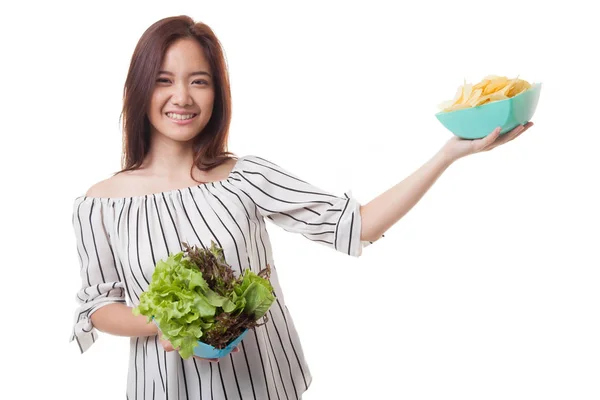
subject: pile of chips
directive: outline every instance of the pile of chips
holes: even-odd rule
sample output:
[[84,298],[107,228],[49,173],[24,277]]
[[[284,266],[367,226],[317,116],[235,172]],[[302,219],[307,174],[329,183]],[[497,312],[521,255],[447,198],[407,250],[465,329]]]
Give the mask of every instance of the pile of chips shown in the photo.
[[524,80],[518,78],[510,79],[504,76],[499,76],[491,75],[486,77],[480,82],[474,85],[465,83],[458,88],[454,99],[438,105],[442,112],[446,112],[475,107],[496,101],[507,99],[515,96],[531,88],[531,84]]

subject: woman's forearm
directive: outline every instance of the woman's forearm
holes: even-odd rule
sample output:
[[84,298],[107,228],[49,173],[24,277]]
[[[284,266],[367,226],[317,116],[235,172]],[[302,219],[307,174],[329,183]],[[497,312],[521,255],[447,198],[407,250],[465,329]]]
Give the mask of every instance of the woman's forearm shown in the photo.
[[92,324],[100,331],[119,336],[137,337],[152,336],[158,334],[158,328],[153,322],[147,323],[147,317],[143,315],[135,316],[132,312],[132,308],[122,303],[113,303],[102,307],[95,311],[91,316]]
[[361,232],[361,240],[376,241],[393,225],[412,209],[437,180],[446,169],[452,164],[453,160],[441,151],[412,174],[365,205],[361,206],[362,227]]

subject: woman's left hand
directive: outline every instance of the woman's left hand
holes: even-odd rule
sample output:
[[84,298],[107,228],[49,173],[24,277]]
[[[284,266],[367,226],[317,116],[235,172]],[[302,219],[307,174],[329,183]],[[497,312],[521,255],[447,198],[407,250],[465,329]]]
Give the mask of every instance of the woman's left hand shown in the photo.
[[472,140],[468,139],[464,139],[454,136],[445,144],[441,151],[445,154],[444,155],[453,161],[457,160],[468,155],[491,150],[516,138],[532,126],[533,126],[533,122],[528,122],[527,124],[518,126],[513,130],[502,135],[500,135],[500,128],[495,129],[493,132],[484,138]]

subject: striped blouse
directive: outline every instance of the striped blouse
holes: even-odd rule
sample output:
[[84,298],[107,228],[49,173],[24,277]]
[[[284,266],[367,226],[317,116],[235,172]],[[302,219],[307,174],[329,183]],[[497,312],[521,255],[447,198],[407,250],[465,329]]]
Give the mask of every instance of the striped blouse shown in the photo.
[[248,155],[238,158],[227,179],[174,190],[125,198],[92,197],[82,196],[75,199],[73,211],[73,224],[80,264],[81,287],[76,296],[78,305],[75,315],[71,342],[75,341],[83,354],[99,337],[90,319],[91,313],[106,305],[119,302],[134,307],[138,305],[141,293],[148,287],[156,262],[184,249],[181,243],[210,247],[211,240],[224,249],[224,255],[229,265],[240,275],[246,268],[258,273],[268,263],[271,267],[271,280],[276,300],[268,311],[268,323],[249,331],[241,343],[240,352],[231,354],[216,363],[192,358],[184,361],[177,352],[165,352],[157,337],[131,337],[126,396],[128,400],[165,399],[237,399],[298,400],[310,385],[312,379],[293,320],[286,306],[272,257],[272,251],[264,217],[288,231],[301,234],[308,239],[357,258],[371,242],[360,241],[361,226],[360,205],[348,192],[342,197],[331,194],[304,181],[275,164],[257,156]]

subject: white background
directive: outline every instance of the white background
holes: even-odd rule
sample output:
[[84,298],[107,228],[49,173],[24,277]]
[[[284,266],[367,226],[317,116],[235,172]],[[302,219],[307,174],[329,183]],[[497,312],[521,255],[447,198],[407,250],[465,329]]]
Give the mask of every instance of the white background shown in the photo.
[[211,26],[223,44],[231,74],[233,105],[230,150],[238,155],[255,154],[271,160],[315,184],[339,195],[349,189],[364,204],[403,179],[434,155],[450,135],[434,117],[438,103],[451,98],[464,79],[474,84],[489,73],[544,83],[533,129],[502,148],[462,159],[447,170],[417,206],[358,258],[351,258],[269,225],[281,282],[315,380],[304,400],[341,399],[600,399],[600,287],[598,163],[599,62],[597,49],[600,32],[590,1],[548,3],[528,1],[489,2],[456,0],[435,2],[408,2],[408,7],[386,2],[294,2],[150,1],[13,3],[0,11],[2,133],[2,319],[3,347],[0,363],[5,371],[0,393],[2,399],[115,399],[124,397],[129,341],[100,333],[100,340],[83,356],[75,343],[68,343],[79,284],[79,267],[71,221],[73,199],[120,168],[121,134],[119,119],[123,84],[135,44],[147,26],[166,16],[186,14]]

